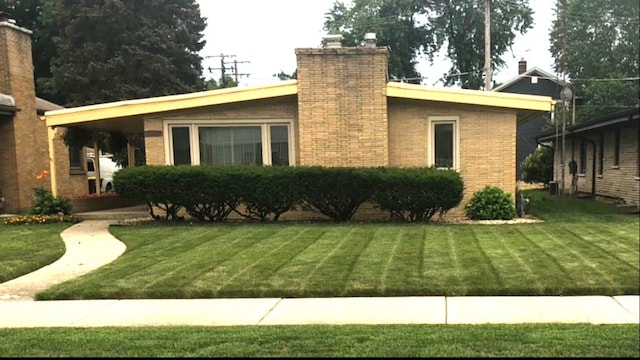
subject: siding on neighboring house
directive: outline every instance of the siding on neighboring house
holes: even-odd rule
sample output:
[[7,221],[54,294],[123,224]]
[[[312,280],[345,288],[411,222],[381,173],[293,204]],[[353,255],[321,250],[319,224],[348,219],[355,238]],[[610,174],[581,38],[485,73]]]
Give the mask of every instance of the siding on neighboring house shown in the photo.
[[[569,133],[565,137],[565,155],[564,159],[565,167],[564,179],[565,183],[565,192],[570,194],[574,192],[572,185],[572,177],[569,170],[569,163],[573,158],[578,165],[578,173],[576,177],[577,193],[584,194],[592,194],[595,190],[595,195],[608,198],[616,199],[627,204],[635,205],[640,207],[640,178],[638,167],[640,152],[639,146],[640,142],[639,125],[636,108],[636,115],[635,120],[626,121],[617,126],[596,127],[590,130],[573,134]],[[555,151],[554,156],[554,178],[559,184],[562,180],[561,155],[562,151]],[[618,164],[615,164],[615,138],[618,130],[620,137]],[[561,149],[562,145],[561,135],[556,142],[556,138],[547,136],[548,140],[552,141],[554,148]],[[581,152],[581,144],[583,140],[586,147],[584,152]],[[581,160],[585,166],[581,171]],[[604,144],[601,152],[601,140]],[[595,177],[595,189],[593,186]]]

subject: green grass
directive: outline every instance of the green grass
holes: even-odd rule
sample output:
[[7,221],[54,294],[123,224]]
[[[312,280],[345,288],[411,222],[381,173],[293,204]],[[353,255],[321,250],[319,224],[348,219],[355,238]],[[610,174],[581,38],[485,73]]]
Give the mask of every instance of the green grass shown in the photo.
[[405,325],[383,326],[291,326],[132,328],[97,328],[75,329],[57,328],[0,330],[0,353],[4,357],[261,357],[618,357],[639,358],[639,325],[557,325]]
[[499,225],[387,224],[290,224],[161,225],[157,224],[111,228],[112,233],[128,245],[126,253],[115,262],[86,275],[53,287],[36,295],[39,299],[155,298],[276,297],[391,296],[438,295],[453,296],[476,295],[606,295],[639,294],[639,216],[620,213],[616,207],[581,199],[562,198],[535,191],[530,193],[532,212],[545,219],[545,223]]
[[65,246],[59,235],[62,231],[73,224],[69,223],[46,224],[32,225],[6,225],[0,220],[0,283],[31,272],[49,264],[60,258],[65,253]]

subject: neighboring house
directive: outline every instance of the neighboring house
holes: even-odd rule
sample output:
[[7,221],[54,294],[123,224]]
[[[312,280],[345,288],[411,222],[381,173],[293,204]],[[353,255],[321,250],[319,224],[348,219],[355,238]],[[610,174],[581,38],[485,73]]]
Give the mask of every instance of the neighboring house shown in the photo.
[[50,178],[38,180],[37,176],[45,170],[50,171],[51,163],[55,162],[58,182],[55,187],[60,194],[81,194],[87,192],[86,173],[83,168],[84,159],[80,158],[79,167],[74,171],[70,159],[69,152],[63,143],[60,134],[64,129],[52,129],[47,127],[40,117],[47,111],[63,109],[57,105],[36,97],[35,92],[31,48],[31,32],[15,25],[12,21],[0,17],[0,197],[4,198],[4,213],[22,213],[31,207],[33,188],[41,186],[51,189]]
[[[527,70],[527,63],[523,57],[518,64],[518,76],[494,88],[493,91],[500,92],[549,96],[561,103],[561,92],[564,87],[570,85],[556,76],[536,67]],[[516,162],[517,166],[516,173],[516,179],[521,181],[522,169],[521,165],[528,155],[534,152],[538,146],[536,139],[543,131],[544,125],[550,120],[550,113],[542,114],[529,121],[518,126],[516,143],[517,151]]]
[[[554,151],[554,178],[557,183],[562,183],[562,164],[564,164],[564,193],[577,193],[615,199],[622,202],[640,207],[640,168],[639,164],[640,154],[640,109],[636,106],[597,118],[590,121],[567,127],[564,134],[551,130],[538,137],[537,142],[550,142],[555,149],[562,149],[562,142],[564,137],[564,158],[561,151]],[[575,176],[573,176],[570,166],[571,160],[575,161]]]
[[435,89],[417,85],[388,82],[388,48],[371,44],[359,47],[344,47],[327,37],[325,47],[296,49],[298,80],[281,81],[271,85],[231,88],[177,95],[125,101],[51,111],[45,114],[47,126],[56,127],[73,126],[123,131],[130,134],[145,134],[146,165],[172,165],[185,164],[200,165],[241,164],[285,166],[306,165],[371,167],[376,166],[431,166],[455,169],[461,173],[465,186],[463,203],[447,216],[463,216],[463,207],[473,194],[487,185],[497,186],[514,195],[516,190],[516,127],[518,123],[551,111],[555,102],[550,97],[466,90]]

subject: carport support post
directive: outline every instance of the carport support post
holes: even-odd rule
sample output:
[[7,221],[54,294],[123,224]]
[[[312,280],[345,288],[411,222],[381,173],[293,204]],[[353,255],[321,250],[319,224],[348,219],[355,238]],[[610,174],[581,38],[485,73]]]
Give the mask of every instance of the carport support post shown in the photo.
[[54,143],[55,133],[55,129],[51,127],[47,127],[48,142],[49,156],[49,165],[51,188],[51,192],[54,197],[58,195],[57,182],[57,172],[55,158],[55,148]]
[[135,149],[133,143],[133,137],[128,135],[127,140],[127,147],[128,167],[134,167],[135,165]]
[[100,195],[101,191],[101,187],[100,166],[100,155],[99,144],[96,138],[93,145],[94,149],[94,165],[95,171],[96,177],[95,175],[96,181],[95,179],[96,185],[95,184],[96,189],[96,194]]

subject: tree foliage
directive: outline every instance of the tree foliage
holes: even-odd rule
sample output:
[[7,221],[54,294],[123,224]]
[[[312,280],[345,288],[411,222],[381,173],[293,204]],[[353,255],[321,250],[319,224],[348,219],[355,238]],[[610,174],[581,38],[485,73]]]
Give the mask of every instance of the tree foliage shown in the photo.
[[103,1],[85,0],[42,0],[46,2],[52,1],[56,6],[46,7],[42,17],[53,17],[58,33],[53,39],[57,53],[51,64],[52,77],[40,79],[43,91],[63,100],[64,105],[75,106],[130,99],[182,93],[204,89],[200,51],[204,45],[202,33],[206,26],[206,20],[200,16],[198,4],[193,0],[168,0],[164,1],[144,0],[107,0]]
[[[478,89],[484,87],[484,48],[484,1],[418,0],[353,0],[351,5],[346,5],[341,1],[336,1],[332,9],[326,14],[324,28],[327,32],[342,34],[346,46],[357,46],[367,32],[377,33],[378,45],[390,47],[389,72],[392,78],[421,83],[421,75],[416,68],[419,56],[425,56],[431,63],[440,50],[444,50],[451,64],[449,72],[458,76],[448,76],[444,73],[440,80],[447,86],[459,85],[463,88]],[[491,0],[491,55],[493,69],[499,69],[506,64],[500,57],[512,46],[517,32],[524,33],[532,26],[532,11],[528,5],[528,0]]]
[[551,43],[550,51],[554,59],[554,67],[557,72],[567,76],[574,86],[574,95],[581,98],[581,104],[576,111],[577,122],[582,122],[604,114],[637,105],[640,89],[638,77],[640,73],[639,54],[639,30],[640,7],[637,0],[557,0],[556,7],[559,16],[554,20],[550,34]]
[[[34,79],[46,78],[51,76],[50,65],[51,59],[55,57],[56,51],[53,38],[58,32],[51,16],[51,9],[56,2],[44,0],[0,0],[0,10],[8,14],[15,21],[17,25],[32,31],[32,57],[34,68]],[[36,94],[56,103],[62,103],[61,99],[56,98],[51,94],[43,94],[41,88],[36,81]]]
[[524,182],[533,184],[542,183],[546,185],[553,180],[553,149],[546,147],[539,147],[532,153],[528,155],[522,163],[522,179]]
[[[204,47],[203,32],[206,26],[206,19],[201,17],[198,3],[194,0],[0,0],[0,10],[7,11],[17,24],[33,31],[33,60],[37,95],[64,106],[76,106],[205,90],[199,51]],[[125,134],[88,131],[69,127],[64,135],[65,144],[76,146],[93,146],[94,140],[98,140],[104,150],[111,152],[120,164],[127,164]],[[145,153],[140,134],[129,134],[129,138],[136,146],[137,155]]]

